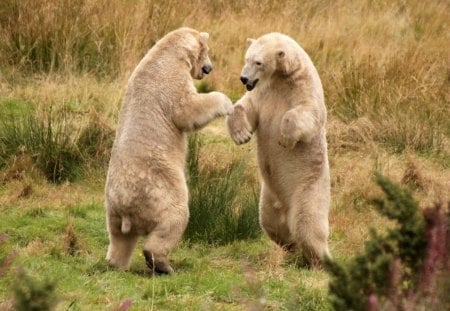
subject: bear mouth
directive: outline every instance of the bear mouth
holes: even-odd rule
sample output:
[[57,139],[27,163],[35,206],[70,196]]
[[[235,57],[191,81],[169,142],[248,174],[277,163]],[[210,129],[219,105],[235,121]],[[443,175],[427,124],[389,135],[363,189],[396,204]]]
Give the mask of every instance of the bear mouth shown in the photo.
[[259,80],[260,79],[257,79],[255,80],[251,83],[250,81],[246,83],[246,89],[249,91],[253,90]]
[[205,73],[201,72],[196,75],[198,76],[192,77],[197,80],[202,80],[206,75]]

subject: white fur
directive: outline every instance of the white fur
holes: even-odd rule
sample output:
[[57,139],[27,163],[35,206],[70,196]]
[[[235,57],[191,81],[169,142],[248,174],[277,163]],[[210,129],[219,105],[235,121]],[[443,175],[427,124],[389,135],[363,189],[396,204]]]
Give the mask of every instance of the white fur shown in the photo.
[[206,41],[209,35],[187,28],[182,28],[168,34],[153,47],[138,65],[130,78],[121,112],[108,170],[105,193],[107,220],[110,242],[106,259],[114,266],[126,269],[129,265],[132,252],[139,236],[148,236],[144,246],[147,263],[152,260],[156,271],[167,273],[173,272],[167,260],[168,253],[180,240],[188,221],[188,192],[184,172],[187,145],[186,132],[202,127],[214,118],[231,113],[233,106],[227,96],[219,92],[198,94],[193,84],[193,78],[203,78],[202,66],[210,65]]
[[330,183],[326,136],[326,110],[320,78],[311,60],[304,50],[290,37],[277,33],[271,33],[254,40],[248,40],[249,47],[245,56],[246,62],[241,75],[248,78],[250,84],[257,81],[253,90],[249,91],[236,103],[233,114],[226,119],[231,138],[238,144],[245,143],[251,139],[252,133],[256,132],[259,168],[261,173],[260,220],[261,226],[270,238],[282,246],[292,250],[302,249],[312,263],[317,263],[319,259],[329,255],[327,240],[329,232],[328,214],[330,199]]

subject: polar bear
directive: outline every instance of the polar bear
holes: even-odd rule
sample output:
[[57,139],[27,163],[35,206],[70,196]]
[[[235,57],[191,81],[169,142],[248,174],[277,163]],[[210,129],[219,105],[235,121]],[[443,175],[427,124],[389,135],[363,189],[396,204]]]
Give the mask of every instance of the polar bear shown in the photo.
[[203,127],[214,118],[227,115],[233,111],[232,103],[227,96],[219,92],[204,94],[197,93],[192,79],[201,79],[213,69],[208,54],[207,40],[210,35],[188,28],[181,28],[167,34],[153,46],[137,66],[129,79],[109,164],[105,189],[106,216],[110,242],[106,258],[110,264],[118,268],[127,269],[134,249],[139,236],[147,236],[144,246],[144,254],[147,265],[155,272],[169,274],[174,272],[167,258],[170,251],[181,239],[188,221],[188,192],[184,171],[187,148],[186,132]]
[[234,111],[227,119],[229,134],[236,144],[243,144],[250,140],[253,132],[256,132],[258,161],[261,178],[261,189],[259,207],[260,226],[274,242],[291,251],[302,250],[313,265],[320,263],[319,259],[330,255],[327,241],[329,233],[328,217],[330,200],[330,182],[326,135],[326,110],[321,80],[311,60],[305,51],[289,36],[278,33],[269,33],[257,39],[248,39],[248,49],[245,56],[245,63],[240,78],[248,91],[234,106]]

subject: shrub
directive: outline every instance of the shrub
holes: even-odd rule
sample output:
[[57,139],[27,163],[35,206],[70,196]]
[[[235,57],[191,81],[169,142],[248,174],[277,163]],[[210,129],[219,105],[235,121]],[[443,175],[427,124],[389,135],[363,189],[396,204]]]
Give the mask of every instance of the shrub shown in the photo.
[[189,223],[184,237],[191,241],[199,241],[214,244],[225,244],[233,241],[254,238],[260,234],[256,195],[254,191],[251,196],[245,196],[245,184],[243,176],[246,166],[243,160],[235,159],[231,162],[219,167],[207,168],[202,167],[199,159],[202,143],[198,135],[192,135],[189,139],[189,153],[187,162],[188,184],[190,195],[189,205],[190,215]]
[[325,261],[325,265],[332,277],[329,284],[331,306],[336,310],[424,310],[430,308],[434,310],[447,310],[450,306],[448,299],[441,298],[450,290],[450,286],[446,279],[450,274],[450,265],[448,261],[450,253],[450,238],[448,225],[450,221],[450,215],[446,216],[440,204],[426,210],[423,214],[419,212],[418,204],[412,197],[410,192],[399,187],[380,175],[377,175],[377,182],[385,194],[385,199],[375,199],[374,203],[380,213],[395,222],[394,227],[388,230],[387,234],[381,235],[372,230],[370,240],[366,242],[364,253],[354,256],[348,263],[340,263],[330,260]]
[[44,311],[53,310],[56,305],[55,284],[49,280],[39,281],[32,278],[23,271],[19,271],[13,288],[15,299],[15,310],[20,311]]

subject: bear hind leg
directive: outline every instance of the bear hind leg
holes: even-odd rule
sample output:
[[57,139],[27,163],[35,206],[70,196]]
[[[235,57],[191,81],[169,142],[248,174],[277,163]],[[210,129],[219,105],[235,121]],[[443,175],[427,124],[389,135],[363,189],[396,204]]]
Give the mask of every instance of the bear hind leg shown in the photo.
[[110,241],[107,253],[106,260],[113,266],[122,269],[128,269],[131,259],[132,254],[139,236],[127,234],[123,234],[120,232],[110,232],[109,237]]
[[291,207],[289,217],[289,226],[296,242],[303,251],[305,256],[313,267],[320,267],[322,260],[326,257],[331,257],[328,247],[329,224],[328,219],[328,214],[330,202],[330,198],[329,191],[326,191],[327,187],[327,179],[325,179],[307,187],[300,187],[291,198]]
[[296,242],[303,252],[312,266],[320,266],[321,261],[326,257],[331,257],[328,246],[329,225],[328,218],[328,207],[314,204],[318,202],[311,201],[307,202],[298,200],[297,203],[302,201],[300,209],[292,208],[292,215],[289,216],[290,221],[289,226]]
[[172,249],[182,238],[182,236],[187,225],[188,217],[188,212],[187,207],[183,207],[182,212],[174,213],[165,217],[161,217],[162,220],[160,221],[148,236],[146,241],[145,241],[143,253],[148,267],[153,271],[159,274],[173,274],[173,269],[170,264],[167,257]]
[[317,235],[314,237],[310,236],[306,238],[301,239],[301,249],[311,265],[314,267],[320,267],[322,262],[324,258],[331,258],[330,252],[329,252],[327,239],[325,237],[326,232],[321,232],[322,230],[318,232],[317,228],[311,228],[311,227],[307,230],[317,231],[313,234]]
[[259,218],[261,227],[265,233],[269,236],[269,238],[283,248],[289,251],[293,251],[296,246],[292,239],[290,231],[288,227],[286,216],[287,214],[285,208],[280,201],[277,200],[269,191],[265,185],[262,185],[259,210]]

